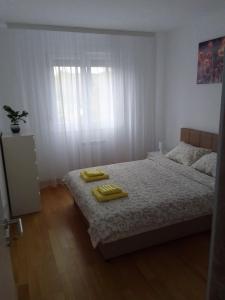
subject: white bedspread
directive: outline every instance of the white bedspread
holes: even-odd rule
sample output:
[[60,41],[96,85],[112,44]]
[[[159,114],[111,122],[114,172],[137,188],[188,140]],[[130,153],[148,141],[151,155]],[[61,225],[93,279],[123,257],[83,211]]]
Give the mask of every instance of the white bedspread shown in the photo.
[[[65,178],[65,182],[74,196],[76,202],[89,223],[89,227],[88,231],[93,245],[95,248],[99,242],[105,243],[148,231],[213,213],[212,212],[212,203],[214,196],[214,178],[200,173],[193,168],[181,165],[170,160],[161,155],[152,155],[148,159],[104,166],[100,168],[109,174],[110,179],[97,182],[85,183],[79,178],[80,170],[73,171],[69,172]],[[97,185],[107,183],[119,184],[123,189],[129,193],[129,197],[108,202],[102,203],[97,202],[91,193],[91,189]]]

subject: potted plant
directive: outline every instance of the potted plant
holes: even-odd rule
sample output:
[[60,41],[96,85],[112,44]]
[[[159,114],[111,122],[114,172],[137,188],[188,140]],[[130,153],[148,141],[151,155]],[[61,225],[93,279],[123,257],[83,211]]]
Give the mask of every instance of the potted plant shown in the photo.
[[22,112],[13,110],[10,106],[4,105],[3,108],[7,113],[7,117],[9,118],[11,122],[11,126],[10,126],[12,133],[19,133],[20,131],[20,127],[19,125],[21,121],[24,123],[26,123],[26,118],[28,114],[29,113],[23,110]]

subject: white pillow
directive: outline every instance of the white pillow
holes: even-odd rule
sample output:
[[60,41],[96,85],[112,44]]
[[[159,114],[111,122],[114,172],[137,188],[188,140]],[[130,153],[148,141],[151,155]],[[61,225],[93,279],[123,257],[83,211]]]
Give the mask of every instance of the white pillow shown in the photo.
[[217,157],[217,153],[213,152],[209,154],[207,154],[203,156],[197,161],[192,165],[192,167],[201,172],[211,176],[216,177],[216,173]]
[[203,148],[193,146],[189,144],[183,143],[185,142],[180,142],[177,146],[168,153],[167,152],[166,157],[172,160],[187,166],[189,166],[193,164],[195,162],[201,157],[206,154],[211,152],[210,150]]

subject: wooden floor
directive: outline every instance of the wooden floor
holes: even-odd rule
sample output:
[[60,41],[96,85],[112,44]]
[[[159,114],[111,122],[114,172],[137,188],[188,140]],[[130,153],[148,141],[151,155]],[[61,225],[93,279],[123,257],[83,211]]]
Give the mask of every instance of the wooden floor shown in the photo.
[[84,226],[69,194],[63,186],[55,188],[47,188],[42,191],[42,201],[43,205],[42,212],[28,216],[23,218],[24,230],[24,237],[14,241],[11,250],[15,279],[18,290],[19,300],[36,299],[62,300],[66,299],[89,300],[118,300],[122,299],[133,300],[201,300],[205,299],[208,260],[209,234],[205,233],[141,251],[105,262],[97,252],[91,246],[88,235]]

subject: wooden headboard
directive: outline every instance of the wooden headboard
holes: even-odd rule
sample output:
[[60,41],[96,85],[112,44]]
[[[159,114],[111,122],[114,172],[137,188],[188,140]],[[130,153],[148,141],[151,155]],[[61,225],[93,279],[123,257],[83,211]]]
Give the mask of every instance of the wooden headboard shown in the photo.
[[181,128],[181,135],[180,140],[184,142],[192,145],[195,146],[209,149],[215,152],[217,152],[218,142],[218,134],[211,133],[197,130],[193,129],[185,128]]

